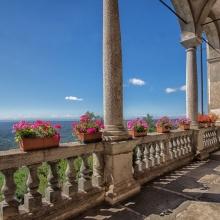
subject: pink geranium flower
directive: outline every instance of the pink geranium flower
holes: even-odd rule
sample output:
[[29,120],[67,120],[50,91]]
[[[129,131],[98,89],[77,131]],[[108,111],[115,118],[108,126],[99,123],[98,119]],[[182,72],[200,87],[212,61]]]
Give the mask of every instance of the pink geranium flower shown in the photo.
[[138,118],[135,120],[131,120],[127,122],[127,128],[130,130],[137,130],[139,132],[143,132],[147,130],[148,129],[148,125],[146,121],[144,120],[140,120],[142,119]]
[[101,120],[94,120],[96,121],[91,120],[90,116],[85,114],[80,117],[80,121],[77,123],[72,123],[73,128],[72,135],[76,135],[80,133],[94,133],[100,131],[100,129],[104,129],[104,126]]
[[18,141],[21,139],[26,138],[47,137],[55,137],[53,138],[57,140],[60,138],[60,134],[58,134],[56,129],[61,129],[61,126],[57,124],[53,127],[52,127],[50,122],[44,122],[40,120],[35,120],[37,121],[32,123],[28,123],[25,121],[20,121],[20,122],[13,125],[13,129],[12,132],[15,133],[15,140]]

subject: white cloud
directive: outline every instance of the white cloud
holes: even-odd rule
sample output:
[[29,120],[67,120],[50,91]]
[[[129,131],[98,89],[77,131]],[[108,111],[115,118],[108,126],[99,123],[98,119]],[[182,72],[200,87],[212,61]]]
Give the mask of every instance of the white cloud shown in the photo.
[[79,98],[72,96],[67,97],[69,96],[65,97],[66,100],[78,101],[82,101],[84,99],[79,99]]
[[166,93],[170,93],[175,92],[178,90],[174,88],[166,88]]
[[144,85],[145,85],[145,82],[143,80],[134,78],[132,78],[128,81],[131,83],[135,85],[141,85],[139,86]]
[[186,89],[186,85],[182,86],[180,88],[181,91],[185,91]]
[[166,93],[170,93],[175,92],[179,90],[182,91],[186,91],[186,85],[185,85],[183,86],[182,86],[178,88],[166,88]]

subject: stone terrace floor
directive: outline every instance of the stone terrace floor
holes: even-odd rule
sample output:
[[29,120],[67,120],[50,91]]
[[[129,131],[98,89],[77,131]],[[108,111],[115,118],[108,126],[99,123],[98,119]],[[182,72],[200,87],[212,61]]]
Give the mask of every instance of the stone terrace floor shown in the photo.
[[140,194],[134,196],[123,202],[121,202],[113,207],[107,204],[103,204],[84,213],[70,220],[74,220],[93,219],[102,220],[104,219],[113,220],[175,220],[173,219],[182,220],[220,220],[220,151],[211,154],[209,159],[204,161],[195,161],[173,172],[159,178],[143,186]]

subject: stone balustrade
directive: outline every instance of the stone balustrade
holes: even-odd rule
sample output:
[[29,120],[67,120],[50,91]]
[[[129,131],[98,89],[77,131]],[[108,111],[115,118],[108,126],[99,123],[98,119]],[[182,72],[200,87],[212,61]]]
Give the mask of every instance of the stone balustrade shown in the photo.
[[169,133],[160,134],[156,133],[151,133],[147,136],[139,139],[139,143],[137,145],[134,150],[133,159],[133,168],[134,178],[141,184],[149,181],[154,178],[172,170],[176,169],[193,160],[194,156],[193,147],[193,130],[183,131],[173,130]]
[[[41,150],[25,152],[18,150],[12,150],[0,152],[0,170],[4,176],[4,183],[1,190],[4,200],[0,205],[1,219],[52,219],[59,216],[57,219],[64,219],[71,215],[75,215],[83,210],[90,208],[98,204],[104,200],[103,169],[103,152],[104,148],[102,143],[93,143],[85,145],[74,142],[76,143],[61,144],[59,148]],[[28,189],[28,193],[24,195],[24,205],[20,206],[15,197],[16,187],[14,180],[14,173],[22,166],[28,167],[29,173],[26,184]],[[45,190],[45,198],[38,192],[38,188],[40,182],[37,171],[42,162],[46,162],[49,166],[49,173],[47,178],[48,182],[48,186]],[[67,159],[66,180],[60,187],[59,182],[57,168],[57,164],[62,159]],[[80,178],[76,182],[76,177],[77,173],[73,162],[79,157],[81,157],[82,161],[80,169]],[[91,179],[89,176],[88,156],[93,155],[93,174]]]
[[196,154],[197,158],[201,160],[208,157],[210,152],[212,152],[218,149],[219,147],[220,135],[220,131],[219,126],[211,126],[213,127],[204,128],[194,131],[194,135],[196,146]]
[[[2,220],[9,219],[45,219],[67,219],[99,204],[105,201],[114,204],[135,194],[140,192],[140,185],[145,183],[165,173],[170,172],[192,161],[196,157],[203,160],[212,151],[219,149],[219,127],[212,127],[202,129],[182,131],[178,130],[173,130],[169,133],[160,134],[158,133],[150,133],[146,136],[118,142],[100,142],[85,144],[80,144],[76,142],[70,143],[62,144],[57,148],[24,152],[20,151],[19,149],[0,152],[0,170],[4,176],[4,183],[1,189],[1,193],[4,199],[0,204],[0,217]],[[14,174],[22,166],[28,167],[29,173],[26,183],[28,191],[24,196],[24,204],[20,205],[15,197],[16,189],[16,185],[14,179]],[[38,192],[40,181],[38,175],[38,169],[44,161],[49,165],[48,186],[45,190],[45,198]],[[59,183],[57,165],[61,159],[67,160],[67,166],[65,174],[66,180],[61,186]],[[79,157],[81,158],[80,176],[76,182],[77,172],[74,165],[75,160]],[[88,158],[91,154],[93,158],[93,172],[91,178],[88,163]]]

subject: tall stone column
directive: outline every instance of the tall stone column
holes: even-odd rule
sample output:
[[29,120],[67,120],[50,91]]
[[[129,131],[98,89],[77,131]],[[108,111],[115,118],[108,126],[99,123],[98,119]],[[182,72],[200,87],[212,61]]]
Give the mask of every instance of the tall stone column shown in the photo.
[[194,37],[181,42],[181,43],[186,49],[186,116],[192,120],[191,126],[191,129],[195,129],[199,128],[198,117],[198,86],[197,69],[196,48],[201,42],[200,38]]
[[119,19],[118,0],[104,0],[103,3],[103,68],[104,104],[104,118],[105,128],[103,132],[103,141],[116,141],[125,140],[131,138],[126,131],[123,125],[123,92],[122,85],[123,81],[122,76],[122,58],[121,47],[120,24]]

